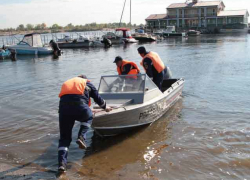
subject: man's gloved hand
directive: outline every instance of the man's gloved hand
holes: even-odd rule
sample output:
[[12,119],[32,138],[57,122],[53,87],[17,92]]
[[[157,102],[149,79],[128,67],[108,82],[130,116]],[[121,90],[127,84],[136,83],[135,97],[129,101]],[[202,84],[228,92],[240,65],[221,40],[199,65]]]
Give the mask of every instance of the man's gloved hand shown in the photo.
[[112,108],[107,106],[105,110],[107,112],[109,112],[113,110]]

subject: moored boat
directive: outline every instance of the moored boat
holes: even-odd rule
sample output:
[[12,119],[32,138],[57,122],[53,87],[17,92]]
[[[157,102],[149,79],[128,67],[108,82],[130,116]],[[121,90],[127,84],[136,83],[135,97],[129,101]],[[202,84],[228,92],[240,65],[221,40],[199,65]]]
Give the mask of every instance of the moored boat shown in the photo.
[[11,55],[11,51],[7,49],[3,49],[5,48],[1,49],[0,50],[0,59],[2,59],[10,56]]
[[201,34],[201,32],[199,31],[193,30],[189,30],[187,33],[188,36],[200,36]]
[[70,36],[66,35],[64,35],[64,37],[60,39],[57,40],[57,42],[72,42],[73,40]]
[[83,40],[83,39],[79,41],[76,39],[72,41],[59,41],[57,42],[59,47],[59,48],[63,49],[64,48],[77,48],[90,47],[92,43],[90,40],[86,39]]
[[102,36],[112,41],[112,44],[116,44],[129,43],[137,43],[138,41],[132,37],[130,29],[126,28],[120,28],[116,29],[115,33],[111,32],[107,33],[107,35]]
[[33,33],[35,34],[27,34],[22,38],[24,39],[17,44],[15,45],[8,45],[5,47],[11,50],[15,50],[16,54],[21,55],[43,55],[52,54],[54,53],[54,49],[51,46],[47,45],[43,45],[41,37],[41,35],[39,34]]
[[122,37],[118,36],[114,33],[112,32],[108,32],[107,34],[102,36],[102,38],[104,38],[109,39],[112,43],[112,44],[116,45],[118,44],[122,44],[126,43],[124,42]]
[[64,42],[66,41],[62,42],[58,41],[57,43],[58,43],[59,48],[80,48],[97,47],[110,47],[112,46],[112,42],[110,40],[103,38],[104,39],[96,38],[92,39],[85,37],[81,36],[77,39],[72,40],[74,41]]
[[140,42],[153,42],[157,40],[156,37],[149,34],[142,32],[144,33],[140,33],[138,32],[134,34],[133,37],[135,39],[139,41]]
[[95,110],[95,115],[92,127],[98,135],[103,136],[112,136],[120,134],[131,130],[132,129],[153,123],[166,113],[170,108],[173,105],[181,98],[182,91],[184,86],[184,79],[172,79],[164,80],[163,87],[163,93],[158,88],[147,75],[138,75],[137,78],[131,78],[131,76],[106,76],[102,77],[100,83],[99,88],[99,92],[102,97],[107,101],[107,105],[113,107],[113,111],[109,112]]
[[184,32],[178,32],[175,30],[175,26],[168,26],[166,30],[158,30],[155,32],[153,33],[156,35],[160,35],[160,36],[165,38],[172,37],[185,37],[188,35]]
[[118,28],[117,30],[116,28],[116,33],[117,35],[122,37],[123,41],[126,43],[137,43],[138,41],[132,37],[130,29],[126,28]]

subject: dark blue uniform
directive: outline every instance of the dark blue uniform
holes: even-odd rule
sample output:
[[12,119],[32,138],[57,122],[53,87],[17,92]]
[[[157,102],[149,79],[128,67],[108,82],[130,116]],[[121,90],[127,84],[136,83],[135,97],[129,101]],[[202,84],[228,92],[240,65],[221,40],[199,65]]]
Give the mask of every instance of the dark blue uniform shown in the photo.
[[80,129],[78,134],[78,138],[85,140],[86,138],[87,131],[91,128],[93,117],[92,111],[89,107],[88,103],[89,105],[90,96],[101,108],[106,109],[106,103],[100,96],[97,90],[92,83],[88,82],[87,83],[87,88],[85,88],[85,91],[83,95],[66,95],[62,96],[60,100],[59,111],[59,120],[60,136],[58,152],[58,156],[59,166],[66,166],[67,162],[68,151],[70,144],[72,140],[72,130],[75,123],[75,121],[77,121],[81,122],[81,124]]

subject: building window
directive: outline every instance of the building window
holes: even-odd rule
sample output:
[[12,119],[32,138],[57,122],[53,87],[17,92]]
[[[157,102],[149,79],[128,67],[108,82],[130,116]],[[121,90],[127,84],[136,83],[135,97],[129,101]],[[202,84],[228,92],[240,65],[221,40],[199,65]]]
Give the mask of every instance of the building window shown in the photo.
[[219,18],[217,21],[218,24],[221,25],[223,24],[223,19]]

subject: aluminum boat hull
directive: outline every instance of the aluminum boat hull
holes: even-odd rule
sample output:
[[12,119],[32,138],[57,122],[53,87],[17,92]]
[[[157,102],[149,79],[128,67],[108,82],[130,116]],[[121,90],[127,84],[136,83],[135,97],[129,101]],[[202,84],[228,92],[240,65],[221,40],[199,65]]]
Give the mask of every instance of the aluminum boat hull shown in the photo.
[[137,105],[126,106],[121,108],[118,112],[112,112],[109,114],[98,115],[98,113],[94,118],[93,124],[92,126],[98,135],[103,136],[114,136],[119,134],[124,133],[136,128],[150,124],[156,121],[164,115],[181,97],[184,84],[184,80],[181,79],[176,82],[174,86],[169,88],[161,95],[145,103]]

